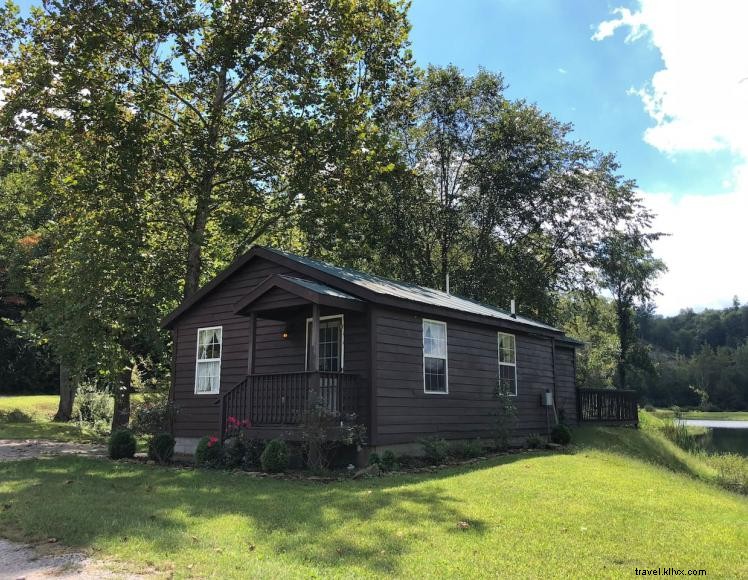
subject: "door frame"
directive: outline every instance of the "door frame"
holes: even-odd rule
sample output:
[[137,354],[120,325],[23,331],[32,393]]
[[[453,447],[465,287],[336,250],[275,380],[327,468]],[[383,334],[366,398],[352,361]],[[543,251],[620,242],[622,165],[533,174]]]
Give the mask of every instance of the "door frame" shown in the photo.
[[[340,331],[341,335],[340,340],[340,368],[339,372],[344,372],[345,333],[344,313],[320,317],[320,322],[336,319],[340,319]],[[305,319],[305,353],[304,357],[305,363],[305,371],[309,371],[309,323],[313,320],[311,316]]]

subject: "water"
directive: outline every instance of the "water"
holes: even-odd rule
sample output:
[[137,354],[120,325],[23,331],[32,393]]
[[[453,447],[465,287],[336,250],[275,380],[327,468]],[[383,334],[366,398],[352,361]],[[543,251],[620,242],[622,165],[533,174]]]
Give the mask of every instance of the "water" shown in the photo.
[[726,453],[725,452],[735,453],[748,456],[748,421],[726,421],[710,420],[682,419],[681,422],[689,426],[700,427],[706,428],[706,433],[700,437],[700,443],[706,451]]

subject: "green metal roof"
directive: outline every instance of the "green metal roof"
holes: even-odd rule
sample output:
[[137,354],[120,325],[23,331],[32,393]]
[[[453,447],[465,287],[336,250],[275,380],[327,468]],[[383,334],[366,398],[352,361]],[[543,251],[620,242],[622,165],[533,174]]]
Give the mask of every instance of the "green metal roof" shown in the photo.
[[375,293],[420,303],[492,318],[557,332],[563,331],[528,317],[519,315],[513,316],[508,312],[501,309],[434,289],[393,280],[347,268],[340,267],[326,262],[305,257],[268,247],[263,247],[263,249],[358,286]]

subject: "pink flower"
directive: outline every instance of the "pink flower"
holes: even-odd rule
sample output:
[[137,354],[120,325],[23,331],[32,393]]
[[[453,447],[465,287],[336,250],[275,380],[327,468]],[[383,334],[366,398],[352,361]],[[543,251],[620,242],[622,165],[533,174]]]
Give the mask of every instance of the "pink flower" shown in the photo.
[[218,438],[215,436],[211,436],[209,439],[207,446],[210,447],[211,447],[217,443],[218,442]]

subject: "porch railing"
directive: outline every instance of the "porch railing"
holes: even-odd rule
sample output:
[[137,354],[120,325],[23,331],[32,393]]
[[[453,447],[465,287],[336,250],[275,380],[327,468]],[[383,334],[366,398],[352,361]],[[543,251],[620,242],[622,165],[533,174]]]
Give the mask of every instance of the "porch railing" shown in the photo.
[[638,401],[636,392],[629,390],[601,389],[577,389],[577,405],[579,422],[592,422],[612,424],[625,424],[638,425]]
[[328,410],[345,414],[358,412],[359,382],[355,374],[330,372],[296,372],[292,373],[262,374],[249,375],[234,387],[219,397],[221,434],[225,433],[227,417],[234,417],[240,421],[249,420],[253,426],[294,426],[300,423],[311,402],[311,393],[316,391],[319,399]]

